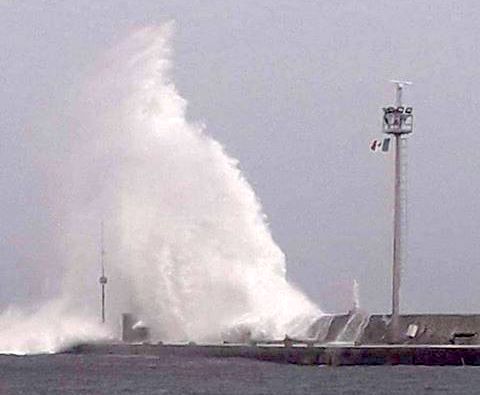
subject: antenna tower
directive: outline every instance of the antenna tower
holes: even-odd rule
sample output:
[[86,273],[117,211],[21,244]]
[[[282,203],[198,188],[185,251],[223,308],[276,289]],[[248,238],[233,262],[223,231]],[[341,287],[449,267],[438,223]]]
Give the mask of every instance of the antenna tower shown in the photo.
[[107,277],[105,276],[104,255],[105,257],[104,240],[104,225],[102,220],[101,225],[101,247],[100,245],[101,251],[101,275],[99,279],[99,283],[101,284],[101,319],[102,323],[105,323],[105,287],[107,283]]

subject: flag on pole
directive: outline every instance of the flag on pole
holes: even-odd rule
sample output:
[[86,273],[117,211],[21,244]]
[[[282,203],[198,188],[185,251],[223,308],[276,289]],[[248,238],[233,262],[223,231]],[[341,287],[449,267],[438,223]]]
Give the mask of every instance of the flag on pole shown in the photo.
[[388,152],[389,150],[390,142],[390,138],[386,138],[382,140],[380,140],[376,139],[372,141],[370,145],[370,149],[373,151],[377,151],[381,149],[383,153],[384,152]]

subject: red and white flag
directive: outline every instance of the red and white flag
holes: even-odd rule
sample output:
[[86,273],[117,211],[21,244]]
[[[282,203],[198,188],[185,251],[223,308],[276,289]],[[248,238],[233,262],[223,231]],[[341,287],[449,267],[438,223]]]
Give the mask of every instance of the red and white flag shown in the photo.
[[376,139],[372,141],[370,145],[370,149],[373,151],[377,151],[381,149],[382,152],[388,152],[389,150],[390,142],[390,138],[386,138],[382,140],[380,140]]

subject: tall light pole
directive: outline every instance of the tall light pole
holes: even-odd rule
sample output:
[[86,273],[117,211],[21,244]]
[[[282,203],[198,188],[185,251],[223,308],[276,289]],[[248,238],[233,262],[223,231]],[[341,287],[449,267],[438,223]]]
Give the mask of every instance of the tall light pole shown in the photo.
[[104,255],[105,257],[104,240],[104,226],[102,221],[101,226],[101,275],[99,279],[99,283],[101,284],[101,317],[102,323],[105,323],[105,287],[107,283],[107,277],[105,276]]
[[405,258],[407,203],[406,186],[407,188],[407,137],[413,130],[413,111],[412,107],[405,107],[402,100],[402,96],[404,87],[411,84],[411,82],[392,80],[396,87],[396,99],[395,106],[390,106],[383,108],[383,132],[393,136],[395,141],[394,165],[395,171],[394,202],[393,253],[392,282],[392,310],[391,331],[390,338],[391,342],[397,342],[400,336],[399,331],[400,299],[401,273],[402,268]]

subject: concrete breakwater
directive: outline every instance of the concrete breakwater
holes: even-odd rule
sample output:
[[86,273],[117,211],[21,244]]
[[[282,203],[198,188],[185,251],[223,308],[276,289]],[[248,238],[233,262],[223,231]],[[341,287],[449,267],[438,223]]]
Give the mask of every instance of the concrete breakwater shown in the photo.
[[240,357],[280,363],[287,363],[305,365],[326,365],[333,366],[368,365],[480,365],[480,346],[464,345],[375,345],[361,346],[339,345],[307,345],[295,344],[290,346],[262,344],[252,345],[236,345],[211,344],[207,345],[185,344],[120,344],[82,344],[65,351],[66,353],[87,354],[136,355],[158,356],[160,358],[172,355],[192,357],[196,356],[225,358]]
[[391,327],[391,316],[379,315],[368,315],[359,311],[343,315],[326,315],[321,317],[310,326],[306,339],[291,339],[286,336],[284,340],[268,341],[248,338],[217,344],[169,344],[165,343],[151,344],[148,339],[148,330],[132,325],[134,321],[129,315],[124,315],[122,342],[107,344],[81,344],[64,351],[70,353],[93,354],[150,355],[160,358],[175,355],[214,357],[240,357],[280,363],[289,363],[307,365],[328,365],[332,366],[357,365],[480,365],[480,315],[428,314],[402,315],[399,321],[399,334],[396,344],[388,344]]
[[[337,315],[323,315],[313,322],[301,338],[289,338],[286,334],[284,338],[298,344],[320,345],[333,344],[372,345],[383,345],[391,343],[392,324],[390,315],[372,315],[359,311],[353,311],[347,314]],[[480,315],[474,314],[413,314],[399,316],[398,332],[394,344],[417,345],[480,345]],[[122,314],[122,331],[121,338],[124,343],[148,343],[150,338],[149,330],[142,321],[138,321],[132,314]],[[223,343],[246,344],[268,343],[273,344],[283,343],[284,339],[272,340],[253,338],[248,330],[244,331],[239,330],[228,333],[222,335]]]

